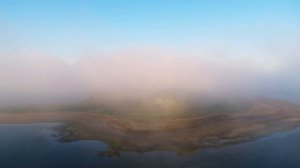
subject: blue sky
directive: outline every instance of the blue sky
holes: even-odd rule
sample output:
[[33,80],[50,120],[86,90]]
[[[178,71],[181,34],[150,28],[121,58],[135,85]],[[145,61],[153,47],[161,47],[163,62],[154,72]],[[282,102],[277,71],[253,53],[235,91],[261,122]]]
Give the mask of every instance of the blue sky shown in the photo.
[[229,41],[241,45],[248,45],[262,43],[267,39],[271,41],[275,37],[294,37],[300,25],[300,1],[294,0],[146,0],[73,0],[4,0],[0,0],[0,34],[3,38],[0,42],[2,51],[8,52],[17,51],[32,51],[44,53],[64,58],[71,58],[80,56],[90,52],[113,51],[123,48],[135,46],[154,46],[170,48],[181,48],[219,41]]
[[94,93],[120,94],[138,96],[139,93],[150,94],[171,90],[182,92],[195,92],[201,94],[224,95],[239,94],[243,95],[276,97],[300,100],[300,81],[298,75],[300,68],[300,0],[294,0],[119,0],[0,0],[0,94],[0,105],[17,101],[24,102],[33,99],[38,102],[42,99],[46,101],[56,101],[93,96]]

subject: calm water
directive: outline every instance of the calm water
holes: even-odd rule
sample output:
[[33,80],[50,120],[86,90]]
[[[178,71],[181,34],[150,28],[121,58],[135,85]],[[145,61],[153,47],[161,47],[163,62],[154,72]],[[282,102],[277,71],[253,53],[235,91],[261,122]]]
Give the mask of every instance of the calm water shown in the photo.
[[300,128],[285,132],[275,133],[271,135],[251,142],[229,146],[217,149],[208,149],[200,151],[191,156],[179,156],[172,152],[150,152],[141,154],[134,152],[123,152],[120,157],[110,158],[96,156],[97,152],[107,149],[107,145],[99,141],[80,141],[68,143],[61,143],[57,141],[57,137],[52,136],[54,132],[50,128],[54,127],[58,124],[47,124],[18,124],[0,125],[0,168],[77,168],[126,167],[173,167],[220,168],[265,168],[269,167],[276,168],[295,168],[300,167]]

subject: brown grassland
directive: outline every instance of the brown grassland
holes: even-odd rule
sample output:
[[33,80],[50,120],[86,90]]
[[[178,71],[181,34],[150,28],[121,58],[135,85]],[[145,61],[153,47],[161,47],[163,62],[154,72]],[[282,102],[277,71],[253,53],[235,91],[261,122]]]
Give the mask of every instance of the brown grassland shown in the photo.
[[[108,143],[110,147],[109,150],[99,154],[107,156],[114,156],[118,155],[120,151],[131,151],[144,152],[158,150],[174,151],[180,154],[188,154],[200,149],[210,147],[218,147],[226,145],[248,141],[252,139],[267,135],[276,131],[282,131],[293,128],[299,125],[300,121],[300,105],[278,100],[259,100],[248,104],[242,108],[236,108],[236,106],[211,106],[203,108],[185,108],[185,111],[189,110],[193,112],[171,111],[164,113],[154,113],[150,115],[149,113],[139,113],[135,111],[125,113],[109,112],[97,109],[87,110],[66,110],[57,112],[53,112],[48,110],[32,112],[2,112],[0,115],[0,123],[26,123],[49,122],[58,122],[63,124],[56,128],[59,138],[61,142],[67,142],[81,140],[100,140]],[[171,108],[162,107],[160,110],[167,111]]]

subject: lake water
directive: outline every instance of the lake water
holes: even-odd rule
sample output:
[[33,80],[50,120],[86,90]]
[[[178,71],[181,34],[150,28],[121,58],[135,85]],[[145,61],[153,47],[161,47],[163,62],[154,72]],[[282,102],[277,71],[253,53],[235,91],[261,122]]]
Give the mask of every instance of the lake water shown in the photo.
[[10,124],[0,125],[0,168],[98,168],[102,167],[106,168],[110,167],[119,168],[134,167],[138,168],[145,167],[159,167],[166,168],[170,167],[221,168],[266,168],[270,167],[275,168],[295,168],[300,167],[300,127],[290,131],[275,133],[266,137],[245,143],[233,145],[216,149],[208,149],[202,150],[190,156],[179,156],[173,152],[165,152],[159,151],[143,153],[129,152],[124,152],[118,157],[109,158],[97,156],[97,152],[106,150],[109,147],[104,143],[100,141],[81,141],[66,143],[57,142],[57,137],[53,136],[54,132],[52,128],[58,125],[51,123],[45,123],[43,124]]

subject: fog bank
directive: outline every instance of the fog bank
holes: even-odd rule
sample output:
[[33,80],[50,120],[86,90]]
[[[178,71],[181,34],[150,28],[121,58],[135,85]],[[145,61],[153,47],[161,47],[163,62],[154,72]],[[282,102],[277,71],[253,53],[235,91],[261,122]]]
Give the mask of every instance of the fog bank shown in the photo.
[[130,48],[109,54],[96,54],[88,55],[78,58],[75,62],[69,63],[62,59],[48,55],[27,53],[16,55],[5,55],[1,56],[0,68],[0,106],[8,105],[50,103],[68,102],[84,100],[93,97],[102,97],[124,99],[136,98],[162,94],[194,95],[218,97],[235,97],[239,96],[254,97],[270,97],[294,100],[298,100],[300,91],[300,81],[297,77],[300,63],[299,52],[288,50],[281,50],[268,57],[261,58],[249,53],[242,54],[221,49],[215,49],[211,52],[195,50],[187,52],[150,47],[142,47],[138,48]]

